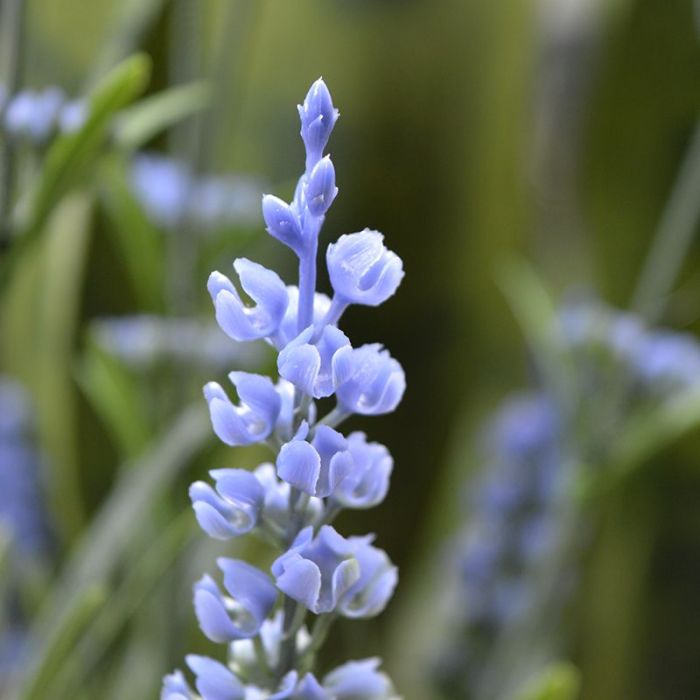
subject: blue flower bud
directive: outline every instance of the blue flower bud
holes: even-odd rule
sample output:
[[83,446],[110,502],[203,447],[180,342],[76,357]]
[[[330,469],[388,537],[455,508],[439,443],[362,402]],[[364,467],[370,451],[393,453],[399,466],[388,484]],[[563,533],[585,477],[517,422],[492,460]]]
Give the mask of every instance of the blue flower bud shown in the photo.
[[390,477],[393,467],[393,460],[386,447],[378,443],[368,443],[365,434],[360,432],[354,432],[347,437],[348,449],[352,458],[352,467],[346,477],[337,485],[332,494],[333,499],[345,508],[365,509],[377,505],[383,501],[388,491]]
[[302,105],[297,106],[301,122],[301,135],[307,151],[307,168],[312,167],[321,157],[339,115],[338,111],[333,105],[331,96],[323,80],[319,78],[310,88]]
[[268,194],[263,196],[262,205],[262,211],[268,233],[301,256],[304,252],[305,244],[301,223],[298,215],[292,206],[277,197]]
[[342,361],[342,356],[352,351],[348,337],[335,326],[325,326],[319,339],[314,343],[310,342],[315,329],[312,325],[301,333],[282,350],[278,358],[278,368],[280,375],[289,381],[308,395],[317,398],[330,396],[345,378],[338,370],[348,365]]
[[384,673],[377,670],[382,662],[377,657],[362,660],[349,662],[335,669],[325,676],[323,680],[324,687],[335,700],[390,700],[396,697],[390,680]]
[[243,561],[225,558],[219,558],[217,562],[224,575],[224,584],[231,597],[225,597],[214,580],[206,574],[194,585],[194,606],[200,626],[205,635],[213,641],[222,643],[244,638],[250,638],[258,633],[264,620],[273,608],[277,598],[277,591],[269,578],[265,573]]
[[188,655],[185,660],[196,677],[195,685],[203,700],[245,700],[246,690],[244,686],[226,666],[210,658],[196,655]]
[[348,377],[337,389],[338,405],[347,412],[368,415],[379,415],[393,411],[399,403],[405,390],[405,376],[400,364],[394,359],[378,344],[369,344],[353,350],[349,355],[342,358],[344,366],[336,368],[339,373]]
[[398,570],[391,562],[385,552],[371,545],[372,536],[365,537],[352,537],[348,539],[353,546],[353,554],[359,564],[360,576],[343,597],[338,606],[339,613],[350,618],[368,618],[376,615],[383,611],[391,597],[398,582]]
[[262,508],[265,495],[264,488],[254,475],[244,469],[221,469],[210,472],[216,483],[216,491],[207,484],[201,481],[194,482],[190,488],[189,493],[197,519],[203,530],[213,538],[224,540],[247,533],[256,526]]
[[333,164],[329,156],[325,156],[313,168],[305,185],[305,201],[307,209],[313,216],[318,217],[325,215],[337,195],[338,191],[335,182],[335,172]]
[[210,382],[204,388],[204,394],[209,406],[210,415],[214,431],[223,442],[232,446],[252,444],[263,441],[270,435],[280,414],[281,404],[280,396],[269,378],[259,375],[243,372],[232,372],[229,376],[236,388],[241,402],[240,406],[235,406],[218,383]]
[[373,306],[381,304],[394,294],[404,275],[402,261],[396,254],[386,248],[383,243],[383,234],[366,229],[361,232],[341,236],[335,244],[329,244],[327,251],[327,265],[331,282],[337,296],[344,302]]
[[163,685],[160,697],[160,700],[191,700],[192,696],[192,692],[183,675],[179,669],[173,673],[165,676],[163,680]]
[[314,539],[312,527],[304,528],[294,541],[290,549],[272,563],[272,571],[279,589],[287,595],[303,605],[315,614],[326,613],[335,609],[339,601],[359,578],[360,574],[358,561],[353,557],[353,544],[338,534],[331,526],[323,525]]
[[244,304],[234,286],[229,279],[220,273],[214,272],[209,276],[208,289],[215,307],[217,322],[224,332],[236,341],[247,341],[273,336],[277,331],[287,309],[289,300],[286,286],[276,273],[244,258],[239,258],[234,263],[234,268],[238,274],[242,288],[257,305],[251,308]]

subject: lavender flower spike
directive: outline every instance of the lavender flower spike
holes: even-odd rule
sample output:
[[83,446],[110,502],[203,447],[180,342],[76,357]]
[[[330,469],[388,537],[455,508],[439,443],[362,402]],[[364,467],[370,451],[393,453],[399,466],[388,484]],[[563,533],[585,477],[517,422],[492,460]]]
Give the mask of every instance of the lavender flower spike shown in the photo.
[[[236,342],[263,340],[277,350],[278,383],[260,375],[234,371],[229,375],[239,397],[235,404],[218,383],[211,382],[203,388],[215,434],[228,446],[263,444],[274,453],[272,458],[251,471],[239,469],[212,469],[213,485],[198,480],[189,489],[197,521],[210,537],[223,540],[258,532],[279,551],[268,574],[239,560],[218,559],[224,574],[224,591],[207,575],[194,584],[194,606],[200,628],[211,641],[227,645],[227,664],[202,656],[187,656],[187,663],[195,677],[196,693],[180,671],[165,677],[161,700],[396,700],[390,679],[378,669],[378,658],[350,662],[321,677],[314,672],[315,653],[336,616],[359,619],[377,615],[390,603],[399,575],[387,554],[373,545],[374,535],[345,538],[329,524],[343,508],[365,509],[380,504],[387,494],[393,462],[387,449],[356,432],[347,437],[335,428],[350,414],[379,415],[396,409],[403,395],[406,381],[401,366],[379,343],[354,348],[337,323],[344,308],[351,302],[375,307],[394,293],[403,275],[401,259],[384,247],[382,235],[368,230],[342,237],[328,252],[327,259],[335,293],[333,300],[316,290],[317,256],[322,223],[338,192],[334,165],[323,152],[339,114],[322,79],[313,84],[299,112],[307,160],[291,203],[267,194],[261,207],[268,233],[297,253],[299,265],[298,285],[285,285],[275,272],[242,258],[233,264],[249,301],[242,298],[232,280],[213,272],[208,285],[220,327]],[[317,420],[318,400],[335,396],[337,408]],[[305,619],[309,612],[320,617],[309,634]]]

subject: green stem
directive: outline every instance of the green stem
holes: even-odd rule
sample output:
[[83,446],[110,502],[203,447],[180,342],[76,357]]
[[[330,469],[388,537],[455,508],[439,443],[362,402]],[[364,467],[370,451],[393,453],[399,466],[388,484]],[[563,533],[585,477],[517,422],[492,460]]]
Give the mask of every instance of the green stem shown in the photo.
[[306,608],[289,597],[285,595],[283,605],[283,630],[278,663],[275,676],[278,683],[289,671],[293,669],[296,663],[296,643],[297,633],[303,624],[306,614]]
[[664,210],[652,245],[635,291],[632,306],[652,323],[660,316],[684,258],[692,241],[697,221],[700,216],[700,123],[698,123],[670,196]]
[[273,674],[269,664],[267,654],[261,637],[258,633],[253,639],[253,644],[258,665],[261,671],[267,676],[271,676]]
[[326,640],[331,627],[336,618],[335,614],[331,613],[318,616],[313,628],[311,641],[298,659],[298,666],[301,673],[308,672],[313,664],[314,656]]

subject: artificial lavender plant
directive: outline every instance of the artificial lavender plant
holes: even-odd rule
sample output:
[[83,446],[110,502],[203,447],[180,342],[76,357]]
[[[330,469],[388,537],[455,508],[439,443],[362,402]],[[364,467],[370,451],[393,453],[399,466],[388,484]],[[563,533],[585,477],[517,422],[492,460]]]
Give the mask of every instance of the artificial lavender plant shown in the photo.
[[[266,194],[262,207],[268,233],[294,251],[299,261],[299,286],[286,286],[276,273],[244,258],[233,262],[242,288],[255,304],[248,307],[233,284],[226,276],[214,271],[208,284],[219,325],[235,342],[264,340],[278,352],[279,381],[242,371],[229,374],[240,401],[235,405],[218,383],[208,383],[204,389],[215,434],[229,446],[265,443],[274,453],[274,463],[262,464],[252,471],[237,469],[212,470],[213,485],[196,481],[189,490],[198,523],[209,536],[225,541],[254,531],[273,542],[281,552],[268,573],[240,560],[223,557],[216,562],[223,575],[224,593],[213,577],[206,575],[194,585],[194,607],[202,631],[211,640],[228,646],[227,664],[193,654],[186,658],[198,693],[194,693],[180,670],[164,678],[162,700],[298,699],[303,700],[378,700],[395,697],[389,678],[378,670],[379,659],[348,662],[319,679],[312,672],[314,657],[335,617],[368,618],[383,611],[397,583],[397,571],[383,551],[373,546],[373,536],[343,537],[330,524],[342,508],[372,508],[386,497],[393,462],[387,449],[358,432],[345,436],[335,429],[350,414],[378,415],[394,411],[405,390],[403,368],[378,343],[354,348],[336,324],[349,304],[377,306],[394,294],[403,276],[401,259],[384,247],[382,234],[368,230],[343,236],[327,248],[326,261],[334,294],[332,299],[316,291],[318,238],[325,216],[337,193],[333,163],[323,153],[338,116],[325,83],[320,79],[313,84],[299,112],[307,162],[291,203]],[[318,420],[316,401],[335,396],[336,406]],[[305,625],[309,612],[315,618],[309,630]]]

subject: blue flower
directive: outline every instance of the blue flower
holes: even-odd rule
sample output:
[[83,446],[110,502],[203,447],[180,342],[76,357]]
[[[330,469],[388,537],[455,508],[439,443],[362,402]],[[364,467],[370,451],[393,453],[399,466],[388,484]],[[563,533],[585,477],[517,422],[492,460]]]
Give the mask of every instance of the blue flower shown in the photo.
[[65,100],[64,94],[59,88],[50,87],[38,92],[27,90],[19,93],[10,99],[5,111],[5,127],[8,133],[13,136],[26,138],[38,145],[44,144],[55,131],[60,110]]
[[323,684],[326,689],[334,700],[389,700],[396,698],[391,682],[387,675],[377,670],[382,662],[377,658],[371,658],[358,661],[351,661],[335,669],[324,677]]
[[351,618],[367,618],[375,616],[383,611],[391,597],[398,582],[398,570],[391,562],[385,552],[371,545],[372,536],[365,537],[352,537],[348,540],[352,546],[352,552],[359,565],[360,575],[356,582],[351,586],[338,605],[338,610],[343,616]]
[[351,303],[372,306],[380,305],[395,293],[404,275],[402,262],[400,258],[384,246],[382,233],[366,229],[361,232],[341,236],[336,243],[328,246],[327,253],[327,265],[332,286],[339,301],[346,305]]
[[42,496],[40,473],[41,459],[38,451],[31,439],[32,425],[32,409],[28,394],[20,384],[9,378],[0,376],[0,485],[0,527],[10,538],[19,555],[33,557],[45,555],[50,546],[50,530]]
[[377,505],[383,501],[389,488],[389,481],[393,466],[393,460],[386,447],[378,443],[368,443],[365,434],[360,432],[354,432],[347,437],[348,449],[352,458],[353,465],[348,474],[337,486],[333,491],[332,498],[343,507],[359,509],[369,508]]
[[660,331],[650,333],[636,349],[634,357],[635,368],[642,382],[650,388],[669,393],[695,386],[700,386],[700,346],[692,335]]
[[311,325],[289,343],[280,353],[278,359],[278,368],[280,375],[292,383],[306,394],[315,398],[329,397],[346,378],[343,372],[347,371],[348,365],[343,359],[352,349],[346,335],[335,326],[325,326],[317,340],[311,343],[315,328]]
[[[278,478],[275,466],[269,463],[265,463],[256,468],[253,472],[264,490],[263,520],[272,525],[278,532],[283,533],[288,523],[289,515],[289,506],[290,484]],[[311,498],[301,514],[301,522],[303,526],[317,522],[323,510],[323,503],[318,498]]]
[[202,481],[195,482],[191,485],[189,493],[197,519],[203,530],[213,538],[224,540],[247,533],[256,526],[263,506],[265,491],[258,479],[248,471],[240,469],[219,469],[210,472],[216,483],[216,491]]
[[150,218],[158,224],[167,228],[175,227],[184,220],[187,210],[188,195],[192,185],[192,176],[188,168],[182,162],[151,154],[140,154],[134,159],[131,171],[131,182],[136,196]]
[[312,527],[304,528],[296,538],[289,550],[280,556],[272,565],[272,572],[276,579],[277,587],[288,596],[303,605],[309,610],[317,614],[330,612],[336,609],[339,601],[360,577],[359,564],[353,556],[353,544],[341,536],[331,526],[323,525],[314,539]]
[[323,80],[319,78],[310,88],[302,105],[297,106],[301,122],[301,135],[307,151],[307,169],[311,168],[321,158],[331,133],[339,115],[338,111],[333,105],[329,91]]
[[405,376],[400,364],[379,344],[369,344],[353,350],[347,357],[343,357],[343,362],[348,364],[340,370],[346,379],[337,389],[338,404],[346,412],[367,415],[379,415],[393,411],[398,406],[406,387]]
[[303,677],[299,678],[299,674],[295,671],[290,671],[281,682],[279,690],[273,694],[269,696],[269,700],[331,700],[328,694],[311,673],[307,673]]
[[192,692],[181,671],[177,670],[175,672],[164,677],[162,690],[160,696],[161,700],[191,700],[192,696]]
[[272,433],[281,410],[281,399],[270,379],[260,375],[242,372],[232,372],[229,376],[236,388],[241,402],[241,406],[235,406],[218,383],[210,382],[204,388],[204,394],[209,406],[210,415],[214,431],[223,442],[232,446],[250,444],[263,441]]
[[188,665],[196,677],[195,685],[203,700],[246,700],[246,688],[226,666],[210,658],[196,655],[187,655],[186,660]]
[[274,606],[277,598],[277,591],[269,578],[265,573],[243,561],[225,558],[219,558],[217,562],[224,575],[224,585],[231,597],[225,597],[214,580],[206,574],[194,585],[194,603],[197,616],[202,631],[213,641],[221,643],[254,636],[258,633],[265,619]]
[[248,341],[273,336],[277,331],[287,309],[289,300],[286,287],[277,274],[256,263],[240,257],[233,264],[244,290],[257,304],[251,308],[246,306],[231,281],[219,272],[214,272],[209,276],[208,289],[216,310],[216,318],[219,325],[226,334],[238,341]]
[[311,443],[304,441],[308,428],[305,423],[295,439],[282,446],[277,462],[277,471],[280,477],[292,486],[312,496],[326,497],[333,493],[349,474],[352,468],[352,455],[347,451],[348,443],[341,434],[327,426],[319,425]]

